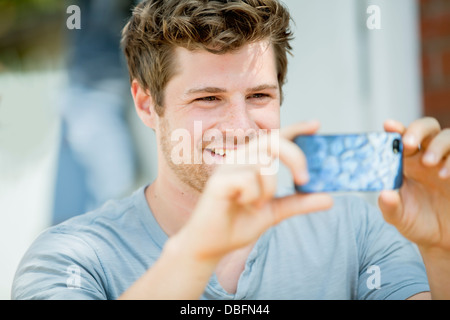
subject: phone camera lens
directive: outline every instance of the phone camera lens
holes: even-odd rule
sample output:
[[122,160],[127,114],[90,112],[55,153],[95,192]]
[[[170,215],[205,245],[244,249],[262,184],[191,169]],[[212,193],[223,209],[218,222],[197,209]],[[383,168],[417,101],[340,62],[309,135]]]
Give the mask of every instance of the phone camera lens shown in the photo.
[[396,139],[393,142],[393,152],[396,154],[400,152],[400,140]]

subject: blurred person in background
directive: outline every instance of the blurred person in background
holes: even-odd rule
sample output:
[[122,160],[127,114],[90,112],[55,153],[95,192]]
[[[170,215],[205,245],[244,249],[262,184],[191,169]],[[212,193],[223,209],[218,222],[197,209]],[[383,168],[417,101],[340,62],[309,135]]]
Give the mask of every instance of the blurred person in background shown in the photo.
[[68,60],[67,66],[68,74],[67,87],[62,94],[61,109],[62,132],[54,200],[53,225],[61,222],[72,216],[101,206],[105,201],[122,196],[132,188],[135,180],[136,163],[134,146],[126,118],[126,110],[129,94],[125,63],[120,51],[119,42],[121,29],[130,12],[133,1],[105,0],[79,0],[71,3],[79,6],[81,14],[81,29],[67,30]]

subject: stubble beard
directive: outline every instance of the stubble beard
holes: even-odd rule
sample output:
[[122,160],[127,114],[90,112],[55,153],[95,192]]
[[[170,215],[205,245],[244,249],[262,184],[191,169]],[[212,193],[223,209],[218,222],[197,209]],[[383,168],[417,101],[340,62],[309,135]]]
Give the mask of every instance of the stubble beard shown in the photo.
[[168,166],[181,181],[196,191],[200,193],[204,190],[206,183],[214,171],[215,166],[207,164],[203,161],[199,164],[195,163],[194,158],[194,149],[197,148],[199,153],[203,155],[203,150],[201,146],[195,145],[195,140],[192,145],[191,154],[191,160],[189,164],[182,163],[178,164],[174,163],[171,155],[174,145],[180,142],[171,141],[171,135],[172,131],[168,122],[164,117],[160,117],[160,141],[162,154]]

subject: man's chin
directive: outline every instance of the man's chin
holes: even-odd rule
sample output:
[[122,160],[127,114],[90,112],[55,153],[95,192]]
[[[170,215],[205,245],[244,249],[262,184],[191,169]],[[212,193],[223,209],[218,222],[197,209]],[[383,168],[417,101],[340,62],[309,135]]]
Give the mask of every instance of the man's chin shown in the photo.
[[181,167],[177,166],[175,170],[175,174],[177,175],[179,179],[192,189],[197,192],[202,193],[205,187],[207,182],[214,172],[218,165],[219,164],[208,164],[210,165],[202,164],[198,164],[196,165],[184,165]]

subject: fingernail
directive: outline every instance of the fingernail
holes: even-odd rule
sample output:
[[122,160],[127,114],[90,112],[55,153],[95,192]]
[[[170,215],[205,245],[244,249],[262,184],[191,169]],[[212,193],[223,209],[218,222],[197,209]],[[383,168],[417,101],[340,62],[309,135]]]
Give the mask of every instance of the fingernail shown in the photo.
[[415,136],[408,135],[403,138],[404,144],[406,144],[412,147],[414,147],[418,145],[415,138],[413,137]]
[[306,184],[309,180],[309,175],[307,171],[302,171],[304,172],[299,173],[298,178],[301,182],[302,183]]
[[439,175],[442,179],[446,179],[450,177],[450,171],[445,167],[441,169],[439,173]]
[[423,160],[423,161],[429,164],[436,164],[437,162],[437,158],[435,154],[431,152],[428,152],[424,155]]

